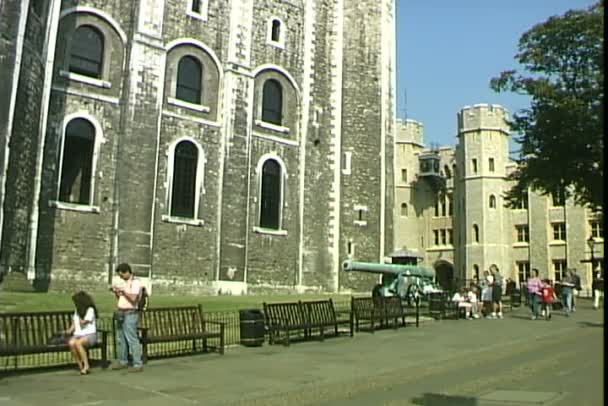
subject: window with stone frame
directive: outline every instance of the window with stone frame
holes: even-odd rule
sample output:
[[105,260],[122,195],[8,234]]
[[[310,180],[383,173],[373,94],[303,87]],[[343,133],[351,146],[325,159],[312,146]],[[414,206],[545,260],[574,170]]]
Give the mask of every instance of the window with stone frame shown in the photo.
[[491,172],[495,172],[495,163],[494,158],[489,158],[488,163],[489,167],[489,171]]
[[433,230],[434,240],[434,245],[436,246],[440,244],[439,231],[440,230]]
[[473,158],[471,161],[472,169],[472,171],[475,175],[478,172],[477,159]]
[[273,19],[271,25],[271,40],[274,42],[280,42],[281,36],[281,22],[277,19]]
[[495,209],[496,207],[496,197],[494,195],[490,195],[489,198],[489,208]]
[[280,228],[282,193],[282,172],[280,164],[275,159],[267,159],[262,166],[260,200],[260,216],[259,225],[261,228],[278,230]]
[[478,225],[474,224],[473,227],[473,242],[478,243],[479,241],[480,236],[479,235],[479,229]]
[[453,235],[453,229],[447,229],[448,237],[448,243],[449,245],[453,245],[454,240]]
[[559,260],[554,260],[552,261],[553,267],[554,281],[560,281],[562,280],[567,268],[567,261],[564,259],[557,259]]
[[440,232],[441,241],[441,245],[447,245],[447,233],[446,229],[441,229]]
[[515,225],[517,238],[516,240],[517,242],[528,243],[529,243],[529,227],[526,223],[525,225]]
[[516,262],[518,273],[519,282],[520,284],[527,281],[529,279],[530,275],[530,265],[529,261],[520,261]]
[[93,158],[95,142],[95,128],[87,119],[77,118],[72,120],[67,124],[64,137],[63,144],[60,185],[59,190],[59,201],[85,205],[90,205],[92,202],[92,176]]
[[196,180],[199,156],[197,147],[191,141],[181,141],[176,145],[173,160],[173,175],[171,185],[171,208],[170,215],[173,217],[190,218],[195,218],[196,186]]
[[565,241],[566,239],[566,224],[563,222],[555,222],[557,223],[552,223],[553,233],[553,240],[560,241]]
[[447,195],[448,214],[448,216],[453,216],[453,204],[454,204],[453,200],[453,196],[451,193]]
[[262,121],[277,125],[282,125],[283,107],[283,92],[281,84],[277,80],[269,79],[265,81],[263,87],[262,110]]
[[603,239],[603,223],[597,220],[593,220],[589,222],[590,226],[591,236],[592,238]]
[[527,210],[528,208],[529,202],[528,193],[526,192],[524,192],[521,196],[520,200],[518,204],[517,209],[523,210]]
[[104,47],[104,36],[98,29],[90,25],[81,25],[75,31],[73,35],[70,53],[69,67],[69,71],[73,73],[98,79],[102,78],[103,69]]
[[178,65],[178,69],[176,89],[176,98],[183,101],[194,104],[201,104],[202,96],[202,83],[203,69],[199,60],[192,56],[188,55],[181,58]]
[[408,215],[408,207],[407,203],[402,203],[401,206],[401,216],[403,217],[407,217]]

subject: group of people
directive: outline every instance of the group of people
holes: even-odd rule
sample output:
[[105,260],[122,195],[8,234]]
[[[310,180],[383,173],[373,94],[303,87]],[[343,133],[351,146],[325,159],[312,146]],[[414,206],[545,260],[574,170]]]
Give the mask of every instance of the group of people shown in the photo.
[[[137,328],[139,320],[138,303],[141,298],[143,285],[141,281],[135,277],[129,264],[123,263],[117,266],[116,272],[124,283],[120,286],[113,286],[109,289],[117,297],[117,309],[115,313],[118,340],[117,359],[112,366],[112,370],[128,369],[128,372],[143,372],[142,350],[137,333]],[[80,375],[86,375],[90,373],[90,365],[87,354],[87,348],[96,344],[97,340],[97,327],[98,311],[93,299],[88,293],[81,291],[72,296],[72,300],[75,306],[75,310],[71,324],[65,332],[69,336],[68,345],[77,363]],[[131,366],[129,366],[128,360],[129,352],[131,356]]]
[[[452,301],[457,302],[459,308],[464,308],[466,318],[473,319],[480,318],[482,314],[486,313],[486,318],[490,319],[503,318],[502,307],[502,296],[503,278],[497,265],[491,265],[489,270],[484,271],[484,276],[481,282],[476,280],[470,285],[469,289],[463,288],[452,297]],[[481,300],[478,299],[481,295]]]
[[[547,279],[541,280],[539,276],[539,270],[535,268],[532,271],[532,278],[528,279],[527,286],[532,314],[531,319],[538,319],[543,314],[546,319],[550,319],[553,304],[561,301],[564,311],[566,317],[569,317],[576,309],[576,292],[582,289],[580,277],[574,268],[568,269],[565,276],[559,281],[554,282],[560,286],[560,293],[558,298],[553,281]],[[599,309],[599,298],[601,293],[603,293],[603,279],[601,279],[601,272],[597,269],[594,273],[593,287],[594,293],[594,309]]]

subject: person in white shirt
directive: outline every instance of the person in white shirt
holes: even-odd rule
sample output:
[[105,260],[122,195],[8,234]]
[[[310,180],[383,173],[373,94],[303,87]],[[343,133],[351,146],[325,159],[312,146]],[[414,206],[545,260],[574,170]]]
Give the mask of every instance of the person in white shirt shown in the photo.
[[475,293],[476,289],[477,288],[473,285],[468,291],[466,295],[467,300],[471,305],[471,316],[476,319],[480,318],[479,317],[478,302],[477,294]]
[[71,325],[65,332],[72,335],[68,342],[69,347],[77,362],[81,375],[85,375],[89,373],[90,367],[86,349],[91,346],[96,344],[97,340],[97,336],[96,321],[98,313],[92,297],[82,290],[72,296],[72,300],[76,308]]

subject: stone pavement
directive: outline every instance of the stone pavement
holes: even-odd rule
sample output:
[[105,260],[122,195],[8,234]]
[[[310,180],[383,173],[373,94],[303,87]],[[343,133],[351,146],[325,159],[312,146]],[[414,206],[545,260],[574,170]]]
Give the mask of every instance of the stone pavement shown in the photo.
[[593,311],[589,301],[579,299],[577,312],[569,319],[557,311],[551,321],[531,321],[525,307],[506,314],[505,320],[447,320],[422,323],[420,328],[410,327],[372,333],[360,332],[353,338],[346,336],[311,342],[249,348],[237,346],[229,349],[225,355],[209,354],[150,361],[143,373],[131,374],[121,371],[94,369],[91,375],[80,377],[75,369],[10,376],[0,379],[0,406],[67,405],[251,405],[256,406],[291,405],[349,406],[358,405],[498,406],[509,405],[603,405],[603,310]]

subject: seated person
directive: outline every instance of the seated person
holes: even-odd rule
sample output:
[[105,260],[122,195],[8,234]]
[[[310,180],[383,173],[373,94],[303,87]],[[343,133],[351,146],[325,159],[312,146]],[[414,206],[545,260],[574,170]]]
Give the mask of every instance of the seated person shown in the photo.
[[477,290],[475,286],[473,286],[468,290],[466,294],[467,300],[471,305],[471,317],[477,319],[479,318],[478,300],[476,290]]
[[471,318],[473,317],[471,313],[472,304],[468,302],[468,299],[466,289],[462,288],[459,293],[458,290],[452,298],[453,302],[457,303],[459,309],[459,313],[464,314],[465,318]]

